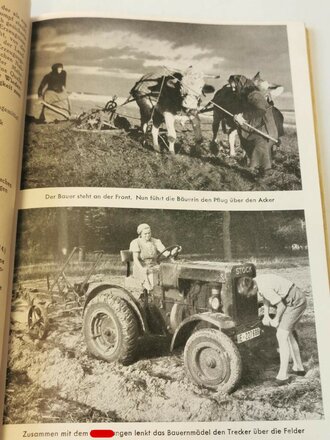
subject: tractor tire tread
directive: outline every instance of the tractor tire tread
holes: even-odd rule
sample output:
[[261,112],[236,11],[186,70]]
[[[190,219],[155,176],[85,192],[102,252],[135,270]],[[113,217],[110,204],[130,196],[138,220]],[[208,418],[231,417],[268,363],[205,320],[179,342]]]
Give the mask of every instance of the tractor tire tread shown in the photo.
[[205,337],[211,339],[219,344],[229,356],[230,362],[230,378],[226,383],[218,385],[217,387],[208,387],[214,389],[220,392],[229,393],[235,388],[241,377],[242,373],[242,362],[240,353],[234,342],[225,334],[220,330],[212,328],[203,328],[205,329],[198,330],[191,335],[186,344],[184,351],[184,362],[187,372],[194,382],[201,386],[205,386],[200,379],[198,382],[192,374],[188,365],[190,353],[190,349],[197,339]]
[[[122,353],[116,362],[126,365],[132,362],[135,358],[136,352],[137,339],[140,333],[137,320],[135,313],[126,301],[112,293],[108,289],[94,297],[87,306],[85,312],[85,316],[92,305],[99,304],[105,304],[112,309],[118,318],[122,329],[123,345]],[[102,359],[102,355],[96,354],[93,349],[93,354]],[[84,333],[86,330],[84,327]]]

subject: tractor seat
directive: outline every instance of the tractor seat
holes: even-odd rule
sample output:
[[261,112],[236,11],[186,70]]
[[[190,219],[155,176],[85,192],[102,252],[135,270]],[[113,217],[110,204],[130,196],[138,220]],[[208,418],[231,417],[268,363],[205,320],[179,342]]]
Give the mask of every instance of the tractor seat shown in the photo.
[[133,252],[129,250],[121,250],[120,253],[120,255],[122,263],[126,263],[127,270],[126,271],[126,277],[128,277],[132,275],[132,270],[133,256]]
[[[137,287],[141,290],[142,283],[141,279],[134,277],[133,272],[133,252],[128,250],[120,250],[121,261],[126,264],[126,276],[124,284],[125,284],[125,288],[129,289],[133,289]],[[159,285],[159,269],[156,265],[154,272],[148,275],[149,281],[153,287],[154,286]]]
[[132,251],[126,250],[121,250],[120,255],[122,263],[126,263],[126,276],[124,282],[124,287],[133,293],[133,295],[137,298],[139,298],[141,294],[142,290],[142,285],[141,280],[137,280],[133,275],[133,255]]

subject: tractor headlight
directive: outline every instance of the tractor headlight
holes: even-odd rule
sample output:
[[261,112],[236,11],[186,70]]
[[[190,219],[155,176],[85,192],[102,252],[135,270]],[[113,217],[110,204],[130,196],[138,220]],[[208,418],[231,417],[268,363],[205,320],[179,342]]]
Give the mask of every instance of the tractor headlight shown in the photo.
[[221,304],[219,298],[214,296],[215,297],[210,297],[209,301],[210,307],[211,305],[212,310],[217,311],[219,310]]
[[209,305],[212,311],[219,311],[219,310],[221,306],[220,294],[220,290],[219,286],[212,286],[211,289],[211,295],[209,299]]

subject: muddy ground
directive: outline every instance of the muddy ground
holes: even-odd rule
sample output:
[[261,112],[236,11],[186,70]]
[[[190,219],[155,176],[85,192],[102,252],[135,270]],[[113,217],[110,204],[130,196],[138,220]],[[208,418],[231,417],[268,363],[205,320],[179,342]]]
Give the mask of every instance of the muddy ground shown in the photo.
[[281,145],[275,153],[273,169],[264,174],[255,174],[248,169],[238,142],[236,158],[229,158],[228,137],[220,132],[218,136],[220,151],[216,156],[210,152],[210,143],[212,136],[211,127],[212,119],[202,119],[203,143],[198,149],[196,158],[196,144],[189,124],[182,128],[179,124],[177,130],[178,138],[176,155],[169,154],[164,144],[161,153],[155,152],[151,146],[151,134],[147,145],[143,146],[141,134],[136,125],[138,121],[134,118],[131,131],[118,130],[113,132],[106,130],[97,132],[79,131],[74,122],[61,122],[57,124],[38,124],[30,118],[27,122],[24,147],[24,154],[21,189],[44,187],[93,187],[156,188],[163,189],[239,191],[268,190],[301,190],[300,166],[295,126],[288,126]]
[[[312,296],[308,266],[298,266],[271,271],[292,279],[307,295],[308,307],[299,325],[298,330],[303,360],[307,373],[305,377],[295,377],[292,383],[281,387],[274,386],[272,380],[276,375],[279,361],[273,336],[267,339],[267,344],[259,345],[242,350],[244,369],[243,377],[236,391],[229,395],[220,394],[194,385],[186,376],[183,364],[182,351],[178,350],[173,354],[169,354],[169,340],[164,337],[148,337],[140,340],[140,355],[138,360],[130,366],[111,364],[93,358],[88,353],[81,333],[81,316],[78,312],[63,311],[60,305],[55,306],[61,314],[51,322],[49,336],[43,341],[33,341],[27,333],[25,322],[27,305],[22,295],[18,295],[13,304],[13,308],[6,401],[5,423],[75,422],[172,421],[230,421],[253,420],[299,420],[323,418],[323,413]],[[24,283],[27,288],[41,286],[41,280],[30,280]],[[113,277],[113,283],[122,283],[121,277]],[[270,272],[266,269],[260,269],[259,273]]]

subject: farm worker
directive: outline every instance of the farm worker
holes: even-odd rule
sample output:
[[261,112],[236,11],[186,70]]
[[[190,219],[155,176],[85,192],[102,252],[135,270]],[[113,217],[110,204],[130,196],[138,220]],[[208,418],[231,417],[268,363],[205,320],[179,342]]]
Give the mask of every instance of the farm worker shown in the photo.
[[[249,164],[250,168],[268,170],[272,168],[272,149],[279,137],[280,131],[279,120],[274,115],[273,106],[268,103],[264,95],[251,80],[247,79],[244,75],[231,75],[228,81],[233,90],[239,98],[242,105],[242,112],[234,116],[235,121],[239,127],[238,131],[242,147],[246,152],[249,159]],[[275,140],[275,142],[250,128],[245,124],[246,122],[251,126],[264,133]]]
[[[277,385],[283,385],[289,383],[288,368],[291,356],[293,362],[292,373],[299,376],[305,376],[305,371],[301,359],[299,347],[293,332],[297,323],[301,317],[306,308],[306,298],[304,293],[291,281],[283,277],[273,274],[258,275],[254,280],[247,278],[247,282],[250,286],[246,286],[248,291],[253,292],[257,291],[263,299],[264,307],[264,317],[262,321],[263,325],[273,327],[277,329],[276,334],[279,346],[280,358],[280,368],[276,378]],[[269,314],[269,310],[270,306],[276,306],[276,312],[275,317],[271,318]]]
[[133,253],[133,277],[141,281],[143,288],[149,291],[153,286],[153,274],[157,269],[158,262],[156,257],[166,249],[161,240],[152,237],[150,226],[145,223],[138,225],[137,230],[138,238],[134,239],[130,244],[129,250]]
[[66,72],[63,68],[63,64],[57,63],[51,67],[51,72],[44,76],[38,89],[38,96],[40,99],[54,108],[53,110],[45,105],[43,107],[39,119],[42,122],[53,122],[56,120],[65,120],[69,118],[70,114],[70,104],[66,90],[66,80],[67,76]]
[[270,83],[266,80],[262,79],[260,72],[258,72],[252,79],[254,83],[263,94],[270,105],[274,106],[274,98],[275,98],[281,95],[284,91],[284,87],[276,84]]

